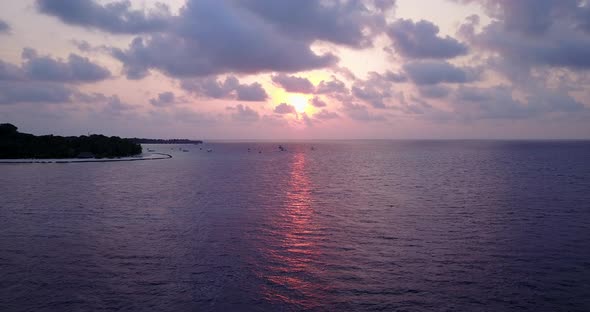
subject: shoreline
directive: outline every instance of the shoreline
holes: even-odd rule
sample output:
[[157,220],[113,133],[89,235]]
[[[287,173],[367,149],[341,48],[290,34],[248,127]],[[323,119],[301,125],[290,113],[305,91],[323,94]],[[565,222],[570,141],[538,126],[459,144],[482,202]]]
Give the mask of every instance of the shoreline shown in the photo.
[[133,161],[156,160],[171,159],[173,155],[162,153],[153,153],[144,156],[116,158],[98,159],[94,158],[90,159],[80,159],[76,158],[68,159],[0,159],[0,164],[60,164],[83,163],[89,163],[112,162],[124,162]]

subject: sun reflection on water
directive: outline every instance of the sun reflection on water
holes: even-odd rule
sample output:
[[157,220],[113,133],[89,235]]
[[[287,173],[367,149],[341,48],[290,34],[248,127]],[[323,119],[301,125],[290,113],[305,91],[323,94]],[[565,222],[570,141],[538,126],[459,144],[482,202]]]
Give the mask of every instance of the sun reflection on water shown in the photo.
[[277,230],[275,232],[277,245],[272,248],[265,248],[269,262],[268,272],[264,277],[269,285],[263,290],[266,298],[271,301],[280,301],[298,305],[304,308],[312,308],[318,305],[321,298],[319,294],[322,271],[313,260],[319,258],[319,250],[312,238],[317,232],[313,221],[314,213],[312,205],[312,185],[306,171],[306,153],[295,153],[293,157],[289,181],[284,204],[275,225]]

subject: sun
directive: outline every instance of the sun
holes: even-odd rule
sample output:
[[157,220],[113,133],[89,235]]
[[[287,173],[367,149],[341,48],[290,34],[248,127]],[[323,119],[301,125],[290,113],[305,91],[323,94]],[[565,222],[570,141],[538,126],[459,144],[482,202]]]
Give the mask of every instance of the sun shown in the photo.
[[298,113],[302,113],[305,112],[306,108],[307,108],[308,100],[306,96],[299,94],[295,94],[293,95],[289,95],[288,99],[288,103],[292,105]]

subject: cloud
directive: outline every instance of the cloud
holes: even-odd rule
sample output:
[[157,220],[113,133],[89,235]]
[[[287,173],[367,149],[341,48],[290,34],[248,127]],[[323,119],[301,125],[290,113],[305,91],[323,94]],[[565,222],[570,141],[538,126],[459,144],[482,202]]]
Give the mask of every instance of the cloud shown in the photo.
[[514,64],[516,64],[520,67],[539,66],[561,67],[573,69],[590,69],[590,58],[586,57],[590,54],[590,37],[582,33],[574,31],[563,25],[557,25],[546,31],[542,37],[535,37],[523,36],[513,32],[506,32],[502,24],[496,22],[489,25],[481,33],[476,35],[474,39],[474,43],[481,48],[499,53],[499,55]]
[[44,14],[56,17],[64,23],[71,25],[79,26],[96,29],[117,34],[133,34],[163,31],[169,27],[171,22],[171,14],[169,9],[165,4],[159,3],[153,8],[147,11],[141,10],[133,10],[131,7],[131,1],[127,0],[114,2],[106,4],[100,4],[92,0],[36,0],[38,10]]
[[244,101],[265,101],[268,97],[267,93],[260,83],[255,82],[249,85],[240,85],[236,88],[237,100]]
[[[72,102],[81,103],[89,103],[93,105],[90,110],[99,115],[104,115],[114,117],[118,117],[126,114],[128,118],[139,106],[129,104],[121,100],[118,95],[107,95],[97,92],[88,94],[86,93],[77,92],[74,96]],[[94,109],[99,107],[99,110]]]
[[306,78],[291,76],[284,74],[279,74],[272,77],[272,81],[284,89],[288,92],[299,93],[304,93],[309,94],[314,92],[315,88],[313,84]]
[[377,8],[383,12],[393,9],[396,7],[396,0],[373,0],[373,5]]
[[312,97],[311,103],[314,107],[319,108],[325,107],[328,105],[318,97],[314,97],[313,99]]
[[408,76],[415,84],[422,85],[432,85],[440,83],[465,83],[473,81],[477,79],[480,73],[473,69],[469,68],[460,68],[445,61],[420,61],[418,62],[413,62],[405,64],[403,67]]
[[284,35],[308,42],[319,40],[358,48],[371,46],[372,37],[380,31],[382,26],[385,22],[382,12],[391,8],[395,5],[395,1],[369,1],[373,3],[358,1],[345,1],[335,0],[325,1],[259,0],[242,0],[234,2],[250,11],[260,18],[276,27]]
[[110,72],[105,68],[95,64],[86,58],[71,53],[68,60],[54,59],[49,56],[39,56],[35,50],[30,48],[24,48],[22,54],[23,62],[21,66],[16,65],[0,60],[0,104],[37,103],[54,103],[87,102],[96,100],[96,97],[81,92],[70,85],[74,84],[94,82],[110,77]]
[[0,35],[5,34],[7,34],[11,32],[11,28],[9,24],[6,22],[2,20],[0,20]]
[[[391,108],[390,102],[399,98],[399,94],[393,91],[393,83],[397,82],[399,77],[396,75],[395,79],[392,79],[391,72],[386,72],[384,75],[376,72],[369,72],[366,80],[357,80],[352,87],[352,95],[356,97],[357,99],[369,104],[374,108],[380,109]],[[339,99],[342,99],[346,100],[346,96]]]
[[90,52],[94,50],[95,48],[88,42],[84,40],[76,40],[70,40],[70,42],[75,46],[82,52]]
[[436,25],[428,21],[423,20],[415,23],[411,20],[399,19],[388,27],[387,33],[393,44],[394,50],[401,55],[408,58],[423,59],[448,59],[467,54],[468,50],[466,45],[449,36],[441,37],[438,34],[440,30]]
[[285,114],[297,114],[295,107],[291,105],[284,103],[282,103],[275,107],[274,112],[278,114],[284,115]]
[[155,106],[162,107],[168,106],[175,103],[175,94],[172,92],[165,92],[163,93],[159,93],[157,98],[154,98],[150,99],[150,103]]
[[221,81],[216,78],[194,79],[186,79],[182,81],[181,86],[184,89],[193,93],[215,99],[233,99],[243,101],[264,101],[269,97],[262,85],[256,82],[249,84],[241,84],[235,76],[228,76],[225,81]]
[[395,108],[407,114],[415,115],[419,115],[425,118],[429,118],[432,120],[439,120],[445,118],[449,115],[434,107],[427,102],[421,98],[415,96],[411,96],[409,102],[403,97],[401,98],[400,105],[396,106]]
[[354,120],[364,122],[379,122],[386,121],[385,115],[381,114],[372,114],[366,106],[354,103],[345,102],[343,105],[343,109],[346,113],[348,117]]
[[327,95],[334,94],[345,94],[349,92],[349,91],[345,84],[344,83],[333,76],[331,81],[326,81],[322,80],[318,85],[316,88],[316,94],[329,94]]
[[243,104],[239,104],[234,107],[228,107],[228,111],[229,109],[232,113],[231,114],[233,120],[243,122],[254,122],[259,120],[260,116],[258,112],[254,110],[247,106],[241,105]]
[[70,102],[73,96],[76,92],[75,90],[65,85],[47,82],[38,82],[4,81],[0,81],[0,105],[5,105],[21,103],[61,103]]
[[422,85],[424,86],[419,86],[419,93],[424,97],[433,99],[437,99],[444,98],[448,96],[452,90],[452,89],[447,86],[443,85]]
[[75,100],[84,100],[84,94],[71,87],[67,84],[95,82],[110,77],[110,73],[107,69],[93,63],[87,59],[71,53],[68,60],[54,59],[48,56],[39,56],[35,50],[26,47],[21,54],[24,60],[23,65],[19,66],[0,60],[0,104],[33,103],[66,103]]
[[503,73],[509,75],[509,79],[520,79],[522,75],[528,75],[531,68],[540,66],[566,68],[574,70],[585,70],[590,68],[590,60],[586,55],[590,54],[590,27],[590,6],[588,1],[576,0],[527,0],[515,1],[493,0],[455,0],[463,3],[468,2],[480,3],[494,20],[483,28],[481,32],[476,33],[474,27],[479,21],[471,19],[460,27],[462,33],[470,40],[472,45],[482,51],[495,53],[506,65]]
[[303,112],[300,117],[299,120],[303,121],[303,122],[306,126],[307,127],[313,127],[314,125],[314,120],[310,117],[308,116],[306,112]]
[[125,102],[121,101],[118,95],[113,95],[108,97],[107,96],[106,103],[104,103],[103,111],[102,112],[110,115],[119,116],[135,109],[136,107]]
[[140,79],[148,75],[150,69],[156,69],[175,77],[207,76],[217,74],[230,73],[254,74],[262,72],[295,72],[326,67],[335,64],[338,59],[332,54],[317,55],[310,48],[311,42],[295,36],[286,35],[268,22],[231,1],[203,0],[189,0],[181,10],[180,16],[177,17],[174,29],[170,31],[151,35],[146,37],[136,37],[126,50],[112,48],[112,55],[124,63],[124,73],[131,79]]
[[533,36],[541,36],[553,26],[566,20],[574,29],[589,30],[590,23],[588,18],[590,15],[590,7],[586,0],[521,0],[517,1],[495,0],[455,0],[456,2],[465,3],[478,3],[482,5],[490,16],[496,20],[501,22],[506,32],[516,32],[524,35]]
[[26,77],[23,71],[20,67],[10,63],[5,62],[1,60],[0,61],[0,81],[8,80],[12,81],[17,80],[22,80]]
[[550,113],[572,113],[579,112],[586,109],[583,105],[565,93],[557,90],[539,90],[533,94],[526,97],[526,101],[517,100],[513,96],[514,88],[501,85],[489,88],[461,87],[455,92],[452,104],[455,109],[458,116],[471,119],[516,119],[527,118]]
[[[364,87],[354,86],[352,88],[352,92],[355,97],[368,103],[375,108],[383,109],[387,107],[385,103],[384,104],[384,99],[391,96],[389,93],[385,93],[376,89],[375,87],[365,85]],[[384,91],[387,92],[389,91]]]
[[406,75],[402,73],[395,73],[391,71],[387,71],[385,74],[385,79],[391,82],[396,83],[402,83],[407,82],[408,79]]
[[0,80],[19,80],[42,81],[56,82],[79,83],[86,83],[99,81],[109,78],[111,75],[110,71],[106,68],[91,62],[89,59],[75,54],[70,54],[67,61],[60,59],[55,59],[48,56],[39,56],[35,50],[30,48],[24,48],[22,54],[23,62],[22,66],[11,64],[0,60]]
[[87,58],[74,54],[70,54],[67,61],[59,59],[54,59],[48,56],[39,56],[36,51],[30,48],[25,48],[22,54],[24,61],[22,68],[28,78],[34,80],[61,82],[95,82],[109,78],[111,75],[110,71],[106,68],[93,63]]
[[319,112],[314,114],[313,117],[314,118],[320,120],[328,120],[337,119],[341,117],[336,113],[324,109]]

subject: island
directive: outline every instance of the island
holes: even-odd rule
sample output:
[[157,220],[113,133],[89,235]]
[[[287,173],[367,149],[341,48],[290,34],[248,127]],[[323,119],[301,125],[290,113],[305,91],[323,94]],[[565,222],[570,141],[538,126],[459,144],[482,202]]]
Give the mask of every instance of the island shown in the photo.
[[127,139],[114,136],[109,137],[95,134],[91,135],[78,137],[72,136],[65,137],[61,136],[49,135],[36,136],[32,134],[22,133],[18,132],[18,128],[11,124],[5,123],[0,125],[0,159],[47,159],[58,158],[62,159],[71,158],[116,158],[134,156],[142,153],[142,148],[140,144],[131,139]]

